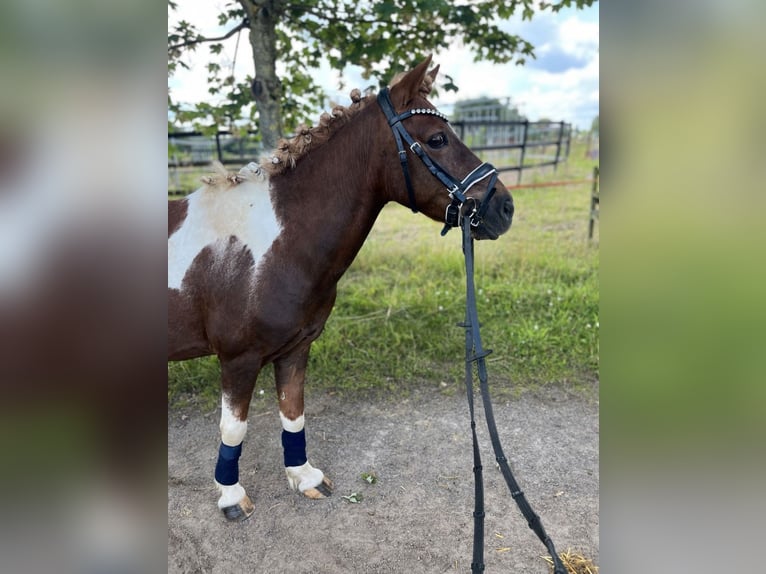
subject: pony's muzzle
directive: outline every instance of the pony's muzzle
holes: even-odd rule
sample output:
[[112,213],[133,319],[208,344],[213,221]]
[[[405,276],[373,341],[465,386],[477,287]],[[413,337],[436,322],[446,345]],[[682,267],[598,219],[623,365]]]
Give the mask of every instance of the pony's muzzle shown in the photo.
[[508,224],[510,226],[513,216],[515,210],[513,201],[511,197],[508,197],[504,202],[501,209],[501,216]]
[[[500,186],[495,194],[487,204],[481,204],[477,214],[472,223],[472,234],[475,239],[496,239],[507,231],[511,226],[512,220],[515,210],[514,204],[511,196],[505,188]],[[465,206],[469,209],[468,213],[463,213],[464,216],[470,216],[471,208],[468,204],[473,202],[467,202]]]

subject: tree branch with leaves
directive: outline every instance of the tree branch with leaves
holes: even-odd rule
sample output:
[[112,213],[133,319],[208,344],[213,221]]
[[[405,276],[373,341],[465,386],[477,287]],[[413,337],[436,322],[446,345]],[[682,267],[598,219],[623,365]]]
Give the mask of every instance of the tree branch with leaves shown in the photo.
[[[447,49],[454,41],[460,41],[473,51],[476,60],[523,65],[528,58],[534,58],[534,46],[518,35],[505,32],[498,23],[518,13],[527,21],[539,10],[558,12],[561,8],[590,6],[596,0],[563,0],[552,3],[537,3],[533,0],[372,0],[362,3],[356,0],[232,0],[218,15],[218,25],[235,24],[224,35],[210,38],[202,36],[191,23],[177,21],[168,32],[169,75],[180,66],[188,67],[183,60],[187,53],[207,43],[211,59],[221,56],[222,42],[229,41],[236,34],[247,30],[253,67],[252,74],[238,82],[230,75],[222,75],[222,67],[214,61],[208,64],[209,94],[224,97],[225,103],[215,106],[198,101],[189,107],[169,98],[169,107],[177,123],[192,122],[198,127],[256,126],[266,148],[273,148],[285,131],[292,132],[299,123],[305,123],[323,106],[325,95],[312,76],[324,60],[341,74],[348,65],[360,66],[373,89],[383,85],[396,73],[413,66],[430,53]],[[441,89],[457,90],[449,75]],[[281,77],[276,73],[278,61],[284,69]],[[172,0],[168,4],[172,12],[176,6]]]

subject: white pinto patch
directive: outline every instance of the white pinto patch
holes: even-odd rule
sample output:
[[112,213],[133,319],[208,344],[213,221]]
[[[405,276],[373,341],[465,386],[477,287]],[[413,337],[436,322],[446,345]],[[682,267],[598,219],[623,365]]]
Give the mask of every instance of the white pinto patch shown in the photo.
[[195,258],[206,246],[213,246],[217,252],[222,252],[231,236],[235,236],[251,251],[256,270],[261,260],[281,231],[281,227],[270,199],[268,178],[256,164],[249,164],[237,174],[229,177],[228,181],[204,186],[186,197],[188,204],[186,217],[179,228],[168,238],[168,288],[181,289],[183,279]]
[[221,440],[225,445],[234,447],[242,443],[246,433],[247,427],[247,421],[242,421],[237,418],[228,403],[226,396],[222,396],[222,409],[220,422]]
[[221,493],[221,495],[217,503],[219,509],[221,509],[239,504],[246,497],[246,491],[238,482],[233,485],[222,485],[216,481],[215,483]]
[[293,490],[297,490],[302,493],[310,489],[315,488],[323,482],[324,476],[322,471],[311,466],[311,464],[307,462],[301,466],[285,467],[287,477],[289,485]]
[[305,423],[305,419],[304,415],[300,415],[299,417],[294,420],[287,418],[280,410],[280,417],[282,424],[283,429],[288,432],[293,432],[291,433],[299,432],[304,429]]

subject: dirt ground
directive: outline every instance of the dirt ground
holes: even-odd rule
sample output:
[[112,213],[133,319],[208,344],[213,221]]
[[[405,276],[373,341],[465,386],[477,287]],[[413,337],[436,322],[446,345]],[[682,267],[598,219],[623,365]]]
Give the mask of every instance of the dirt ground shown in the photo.
[[[464,393],[447,396],[437,390],[422,390],[405,399],[363,402],[314,393],[306,401],[308,459],[334,481],[334,496],[316,502],[289,490],[282,464],[279,421],[276,400],[271,396],[254,398],[240,465],[240,478],[256,508],[254,516],[242,523],[228,524],[217,509],[213,473],[217,453],[219,411],[204,413],[189,409],[168,411],[168,572],[329,574],[392,573],[404,574],[470,572],[472,546],[474,493],[469,415]],[[560,552],[570,549],[598,562],[599,538],[598,398],[573,395],[559,388],[525,393],[521,398],[495,402],[495,414],[503,446],[517,480]],[[520,514],[496,465],[477,396],[477,417],[485,475],[485,560],[487,573],[547,574],[551,569],[541,557],[547,552]],[[370,485],[361,478],[362,473],[375,473],[378,482]],[[358,504],[342,498],[354,493],[363,497]]]

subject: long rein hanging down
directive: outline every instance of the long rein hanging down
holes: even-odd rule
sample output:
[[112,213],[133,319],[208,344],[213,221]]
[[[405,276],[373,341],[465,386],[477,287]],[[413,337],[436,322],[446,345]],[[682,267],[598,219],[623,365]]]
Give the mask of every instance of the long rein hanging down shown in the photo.
[[546,547],[554,563],[554,574],[567,574],[567,570],[562,563],[552,540],[547,534],[538,515],[534,512],[520,488],[511,471],[501,445],[495,421],[489,391],[485,358],[493,351],[483,349],[481,339],[475,293],[474,278],[474,246],[469,227],[463,218],[461,222],[462,234],[462,245],[465,259],[466,277],[466,307],[465,322],[459,325],[466,330],[466,354],[465,381],[471,421],[471,428],[473,443],[475,489],[474,540],[472,574],[484,571],[483,552],[484,515],[482,467],[476,432],[473,398],[473,363],[476,363],[487,425],[495,457],[513,498],[530,527]]
[[[426,154],[419,142],[415,141],[403,126],[402,121],[416,114],[431,114],[448,121],[442,113],[432,109],[412,109],[397,115],[386,89],[379,91],[377,99],[392,129],[397,146],[412,211],[417,212],[409,171],[405,142],[437,179],[444,184],[452,201],[445,212],[445,225],[440,235],[444,235],[453,227],[461,226],[462,230],[462,244],[466,269],[466,309],[465,322],[459,325],[465,328],[466,353],[465,382],[470,415],[474,460],[475,496],[473,553],[471,570],[474,574],[484,572],[484,499],[482,465],[476,432],[473,396],[473,362],[477,364],[480,387],[486,420],[495,456],[512,496],[530,527],[546,547],[554,563],[554,574],[567,574],[551,539],[546,533],[539,516],[535,514],[512,474],[500,443],[489,393],[485,358],[492,351],[483,349],[481,341],[473,275],[474,269],[474,247],[470,229],[479,225],[495,192],[497,169],[485,161],[461,180],[456,179]],[[478,205],[475,199],[466,196],[467,191],[475,184],[489,177],[485,198]],[[470,201],[472,205],[470,213],[464,216],[461,212]]]

